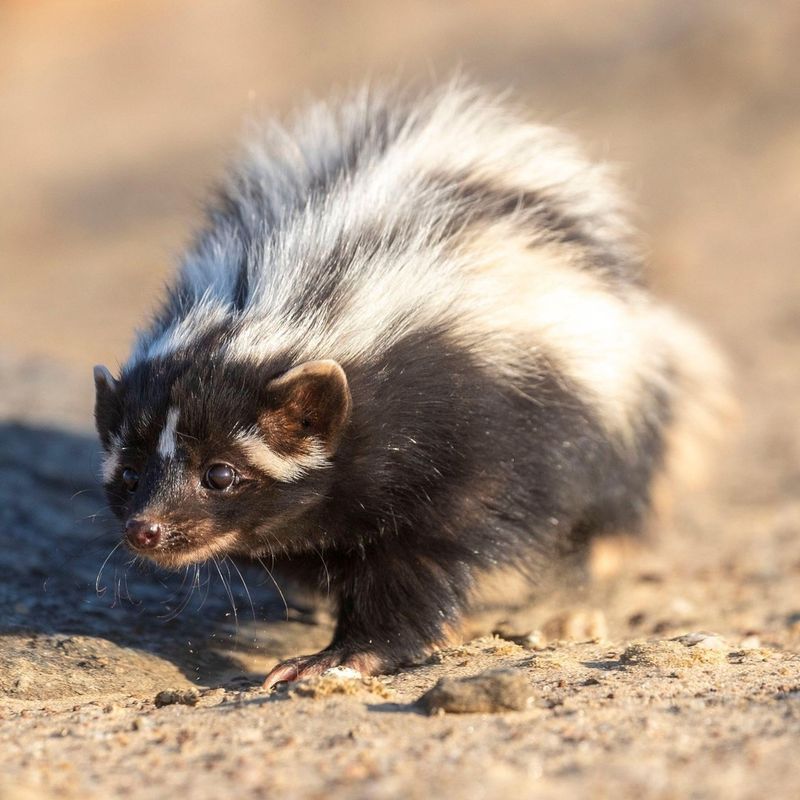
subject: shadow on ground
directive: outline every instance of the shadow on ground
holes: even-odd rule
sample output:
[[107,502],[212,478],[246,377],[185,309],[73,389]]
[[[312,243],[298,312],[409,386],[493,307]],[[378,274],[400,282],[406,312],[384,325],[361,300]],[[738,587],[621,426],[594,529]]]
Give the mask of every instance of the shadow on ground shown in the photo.
[[0,693],[21,699],[47,699],[77,695],[145,690],[188,681],[206,686],[254,682],[276,657],[314,646],[327,632],[309,624],[307,611],[289,606],[288,615],[294,624],[285,624],[287,610],[265,574],[243,566],[241,577],[233,564],[223,564],[220,575],[212,565],[172,576],[135,565],[119,543],[118,525],[108,511],[97,479],[98,449],[94,437],[53,427],[6,422],[0,424],[0,608]]

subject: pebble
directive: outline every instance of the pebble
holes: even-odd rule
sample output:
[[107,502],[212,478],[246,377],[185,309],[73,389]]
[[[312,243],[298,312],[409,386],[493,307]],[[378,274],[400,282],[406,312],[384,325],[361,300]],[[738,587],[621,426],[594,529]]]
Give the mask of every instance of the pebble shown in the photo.
[[719,635],[700,632],[686,634],[678,637],[673,640],[678,642],[688,647],[694,647],[706,649],[721,650],[726,650],[727,646],[724,640]]
[[165,690],[161,691],[155,696],[154,703],[157,708],[176,704],[192,706],[196,705],[200,696],[200,692],[196,689],[189,689],[180,690]]
[[533,700],[533,690],[525,674],[519,671],[503,669],[488,671],[472,677],[464,678],[443,678],[418,700],[418,704],[430,714],[441,713],[495,713],[507,711],[519,711],[531,707]]

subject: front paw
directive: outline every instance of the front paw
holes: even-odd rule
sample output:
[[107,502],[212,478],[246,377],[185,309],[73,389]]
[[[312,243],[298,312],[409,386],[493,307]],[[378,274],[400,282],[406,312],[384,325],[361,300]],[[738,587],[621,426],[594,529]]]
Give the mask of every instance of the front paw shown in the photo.
[[354,670],[365,676],[380,674],[385,668],[384,660],[374,653],[365,651],[359,652],[345,651],[333,648],[324,650],[316,654],[296,657],[283,662],[274,667],[267,676],[263,684],[265,689],[271,689],[278,683],[303,679],[323,674],[326,670],[336,667],[346,667]]

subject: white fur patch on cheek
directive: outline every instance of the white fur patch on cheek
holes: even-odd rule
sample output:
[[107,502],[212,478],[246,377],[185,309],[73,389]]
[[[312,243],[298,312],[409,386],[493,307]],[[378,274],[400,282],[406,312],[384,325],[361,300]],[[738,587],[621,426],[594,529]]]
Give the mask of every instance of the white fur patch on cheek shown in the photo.
[[179,409],[176,407],[170,407],[167,414],[165,425],[160,434],[157,449],[158,454],[165,459],[174,458],[176,451],[176,428],[179,416]]
[[237,435],[236,441],[242,448],[252,465],[279,481],[288,483],[298,480],[311,470],[326,467],[329,463],[322,444],[315,441],[308,452],[299,454],[295,456],[285,456],[275,452],[259,435],[250,432]]

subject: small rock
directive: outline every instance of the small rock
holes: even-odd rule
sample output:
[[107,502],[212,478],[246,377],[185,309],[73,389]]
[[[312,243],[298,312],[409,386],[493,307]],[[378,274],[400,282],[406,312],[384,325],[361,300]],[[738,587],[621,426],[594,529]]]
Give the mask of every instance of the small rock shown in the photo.
[[723,639],[717,635],[700,632],[686,634],[672,639],[688,647],[693,647],[716,650],[726,650],[727,646]]
[[160,692],[155,696],[154,702],[157,708],[175,704],[195,706],[199,700],[200,692],[196,689],[191,688],[182,690],[164,690]]
[[776,656],[775,651],[761,647],[756,647],[747,649],[743,648],[730,654],[730,662],[736,664],[762,662],[768,661]]
[[519,711],[530,707],[533,701],[533,691],[524,673],[517,671],[504,669],[487,671],[476,676],[467,678],[443,678],[430,690],[419,699],[418,704],[430,714],[439,712],[460,713],[494,713],[513,710]]

